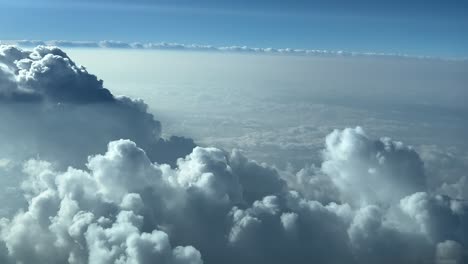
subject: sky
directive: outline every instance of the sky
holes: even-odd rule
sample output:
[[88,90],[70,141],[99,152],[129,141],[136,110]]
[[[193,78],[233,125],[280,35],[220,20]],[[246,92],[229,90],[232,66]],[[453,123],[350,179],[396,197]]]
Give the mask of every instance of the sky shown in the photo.
[[402,53],[416,55],[451,57],[468,57],[468,19],[466,15],[468,8],[466,1],[399,1],[326,1],[322,0],[306,1],[206,1],[151,1],[147,0],[129,1],[86,1],[28,0],[0,1],[3,11],[0,22],[11,26],[2,28],[0,32],[3,39],[74,40],[108,40],[154,42],[174,42],[188,44],[192,43],[219,46],[244,45],[258,47],[292,48],[357,51],[364,52]]

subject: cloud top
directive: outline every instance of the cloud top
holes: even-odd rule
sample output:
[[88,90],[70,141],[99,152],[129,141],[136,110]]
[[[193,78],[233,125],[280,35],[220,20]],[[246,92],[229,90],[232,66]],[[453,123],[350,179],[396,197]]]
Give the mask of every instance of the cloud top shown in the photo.
[[86,68],[73,62],[64,51],[56,47],[48,46],[39,46],[30,51],[13,46],[0,46],[0,102],[0,118],[6,122],[3,126],[0,141],[4,154],[8,157],[24,158],[38,155],[58,162],[65,166],[83,164],[90,153],[103,151],[109,141],[125,138],[130,139],[143,146],[153,161],[175,164],[176,159],[191,152],[195,145],[192,140],[180,137],[161,138],[161,125],[147,109],[147,105],[142,100],[113,95],[104,85],[103,81],[87,71]]

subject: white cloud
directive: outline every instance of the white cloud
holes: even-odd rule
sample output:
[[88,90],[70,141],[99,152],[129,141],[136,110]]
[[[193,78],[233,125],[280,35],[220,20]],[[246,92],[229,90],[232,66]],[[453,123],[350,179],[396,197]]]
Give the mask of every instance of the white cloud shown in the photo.
[[423,163],[416,151],[400,142],[393,141],[388,138],[383,138],[379,140],[372,140],[365,133],[361,127],[353,129],[348,128],[341,131],[336,130],[327,136],[322,169],[332,180],[340,190],[343,200],[363,205],[370,204],[393,204],[407,195],[426,189],[426,180],[423,167]]
[[[466,223],[458,227],[439,220],[445,213],[436,208],[432,211],[418,193],[402,200],[402,209],[421,229],[408,232],[386,221],[387,208],[372,205],[354,209],[346,203],[325,205],[317,201],[305,199],[300,193],[291,190],[282,192],[275,188],[259,193],[257,197],[265,196],[252,203],[247,202],[256,186],[267,184],[278,175],[275,171],[251,162],[249,166],[239,166],[237,159],[247,160],[238,153],[228,154],[214,148],[197,148],[184,159],[179,159],[177,168],[151,163],[144,151],[130,141],[122,140],[110,143],[105,154],[90,157],[86,170],[69,169],[64,172],[55,171],[48,163],[33,161],[28,162],[24,171],[30,175],[23,186],[28,198],[28,209],[9,220],[2,220],[2,238],[11,258],[29,263],[34,259],[36,263],[42,263],[54,256],[58,263],[73,259],[77,263],[112,263],[118,259],[133,263],[145,263],[149,259],[160,259],[169,263],[179,256],[184,260],[196,263],[201,259],[229,263],[255,263],[261,259],[274,263],[304,260],[339,263],[345,260],[352,263],[372,263],[383,257],[387,263],[411,263],[415,258],[430,260],[437,243],[448,238],[467,243],[453,231],[466,227]],[[452,200],[446,209],[449,218],[454,212],[461,217],[467,212],[462,203]],[[427,226],[435,227],[440,232],[449,232],[455,236],[427,236]],[[260,170],[271,171],[269,178],[265,175],[254,181],[241,181],[241,177],[253,177]],[[194,247],[170,249],[169,240],[178,245],[190,245]],[[54,246],[44,250],[35,246],[44,243]],[[283,248],[279,251],[271,251],[275,248]]]
[[[432,181],[428,186],[426,169],[417,151],[399,142],[384,138],[374,140],[359,127],[333,131],[326,137],[322,166],[309,166],[298,172],[280,171],[269,165],[250,160],[237,150],[230,152],[211,147],[195,147],[192,141],[181,138],[160,140],[161,126],[147,110],[144,101],[111,95],[98,78],[74,62],[59,48],[39,47],[31,51],[1,46],[0,51],[0,79],[1,115],[3,121],[0,132],[1,154],[11,160],[6,171],[0,166],[0,175],[21,175],[25,177],[22,184],[15,189],[26,199],[26,206],[14,205],[13,212],[0,220],[0,262],[8,263],[122,263],[135,264],[154,263],[189,264],[212,263],[297,263],[306,262],[329,263],[462,263],[467,259],[468,207],[465,200],[438,194],[444,182]],[[460,177],[456,178],[449,183],[465,196]],[[17,171],[19,163],[36,156],[25,163],[22,172]]]
[[[141,198],[146,188],[150,188],[154,191],[163,190],[152,197],[163,199],[164,191],[176,191],[175,187],[164,187],[164,181],[161,177],[161,170],[168,170],[167,165],[157,166],[152,164],[144,152],[129,141],[117,141],[110,144],[106,155],[91,157],[88,166],[92,173],[70,168],[64,173],[54,171],[49,163],[31,161],[26,164],[25,171],[30,177],[23,186],[28,198],[28,208],[26,212],[18,214],[10,220],[2,219],[2,237],[11,259],[25,263],[112,263],[120,261],[127,263],[153,263],[156,259],[163,263],[201,263],[200,254],[192,247],[178,247],[172,250],[166,233],[152,229],[151,233],[143,232],[144,218],[139,214],[143,206]],[[156,200],[146,200],[146,207],[157,206]],[[140,175],[141,179],[134,179],[137,167],[141,168]],[[154,207],[156,211],[163,208]]]
[[4,157],[10,156],[28,158],[38,156],[58,162],[65,166],[83,164],[89,154],[103,151],[109,141],[125,138],[129,138],[143,146],[153,161],[175,164],[177,158],[190,152],[195,145],[192,140],[179,137],[173,137],[166,140],[161,138],[161,125],[147,110],[147,105],[141,100],[112,95],[103,85],[103,81],[91,74],[82,66],[76,64],[60,48],[40,46],[28,51],[10,46],[0,46],[0,79],[2,83],[0,90],[0,101],[2,101],[0,116],[5,123],[0,140]]
[[468,238],[466,234],[468,233],[468,219],[467,215],[468,205],[467,201],[453,199],[449,197],[441,195],[431,195],[425,192],[418,192],[402,199],[400,203],[400,206],[404,212],[414,220],[418,226],[420,231],[433,241],[440,242],[438,241],[453,240],[458,241],[464,244],[468,243]]

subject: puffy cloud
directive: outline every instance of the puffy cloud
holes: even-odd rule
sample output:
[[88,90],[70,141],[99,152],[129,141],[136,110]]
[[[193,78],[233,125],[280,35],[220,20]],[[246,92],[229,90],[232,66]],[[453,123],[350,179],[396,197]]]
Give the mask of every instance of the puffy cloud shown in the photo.
[[243,195],[245,200],[250,203],[262,199],[265,195],[278,194],[287,190],[286,182],[282,179],[277,171],[273,168],[265,164],[260,164],[254,161],[248,159],[237,150],[233,150],[230,156],[229,162],[234,172],[237,176],[242,186]]
[[[145,103],[141,100],[112,95],[98,78],[73,62],[60,48],[40,47],[27,51],[10,46],[0,46],[0,95],[2,99],[0,134],[0,176],[25,176],[22,185],[15,181],[15,193],[22,196],[26,204],[14,203],[13,211],[0,220],[0,263],[126,263],[130,264],[151,263],[248,263],[463,263],[467,260],[468,231],[466,195],[460,176],[448,182],[427,180],[434,175],[425,171],[431,168],[424,165],[418,152],[402,143],[385,138],[373,140],[360,128],[335,130],[326,137],[322,166],[310,165],[297,172],[278,171],[275,167],[248,159],[238,149],[230,152],[211,147],[196,147],[190,139],[178,137],[161,139],[161,126],[148,111]],[[457,188],[455,197],[440,194],[451,188]],[[19,164],[23,164],[22,172],[17,171]]]
[[[102,80],[98,80],[96,76],[88,73],[84,67],[75,64],[63,51],[56,47],[38,46],[32,51],[25,51],[12,46],[1,46],[0,53],[0,62],[11,70],[10,71],[2,70],[2,75],[8,75],[15,84],[15,93],[34,96],[39,100],[47,100],[56,103],[80,103],[111,102],[115,99],[108,90],[103,88]],[[11,97],[10,101],[15,102],[16,97]],[[4,90],[2,86],[2,94],[4,94]]]
[[[86,170],[69,169],[64,172],[55,171],[49,163],[33,161],[27,163],[24,171],[30,176],[23,186],[29,205],[26,211],[18,214],[10,220],[3,219],[2,236],[10,258],[28,263],[35,259],[36,263],[44,263],[53,255],[58,263],[66,261],[73,263],[145,263],[149,260],[158,260],[169,263],[187,263],[198,263],[202,259],[208,262],[245,263],[299,261],[306,260],[333,263],[341,263],[344,259],[351,263],[370,263],[384,257],[387,263],[411,263],[415,260],[432,258],[431,244],[416,232],[408,233],[384,222],[386,211],[376,206],[367,206],[356,211],[346,203],[325,205],[317,201],[307,199],[297,192],[273,188],[257,195],[264,197],[251,203],[246,202],[244,197],[250,197],[253,187],[263,183],[267,184],[271,179],[252,181],[240,180],[239,175],[253,175],[261,169],[274,172],[236,153],[229,154],[213,148],[196,148],[185,158],[179,160],[176,168],[151,162],[144,151],[127,139],[109,143],[107,153],[90,157]],[[54,245],[46,250],[36,247],[36,244]],[[172,243],[191,246],[171,248]],[[251,165],[238,166],[239,159]],[[274,173],[269,177],[279,177]]]
[[362,208],[357,211],[354,218],[347,231],[354,251],[355,256],[359,263],[416,263],[421,262],[426,263],[432,261],[432,245],[422,236],[416,233],[406,232],[398,228],[394,223],[388,222],[385,218],[390,217],[386,214],[385,210],[374,205],[370,205]]
[[312,200],[316,200],[326,204],[332,202],[339,202],[340,198],[340,194],[339,190],[327,174],[326,174],[319,168],[313,165],[302,168],[297,172],[287,170],[281,172],[282,177],[288,182],[288,186],[298,191],[307,198]]
[[377,140],[372,140],[365,133],[362,128],[358,127],[354,129],[348,128],[341,131],[336,130],[326,137],[326,148],[324,152],[324,161],[321,168],[331,178],[335,185],[339,188],[344,201],[353,201],[358,204],[391,204],[408,195],[426,189],[426,180],[422,161],[416,151],[400,142],[391,141],[388,137]]
[[97,79],[97,77],[88,73],[84,67],[78,66],[72,61],[67,56],[61,49],[39,46],[30,54],[30,58],[25,58],[16,62],[18,74],[16,77],[18,81],[18,86],[35,93],[39,94],[43,99],[55,102],[89,103],[100,102],[112,102],[114,99],[110,92],[102,87],[102,81]]
[[46,159],[61,163],[64,166],[70,165],[81,166],[89,154],[103,151],[109,141],[125,138],[131,139],[143,147],[153,161],[175,164],[176,159],[189,153],[195,146],[193,140],[174,136],[166,140],[161,138],[161,125],[147,110],[147,105],[141,100],[112,95],[103,85],[103,81],[91,74],[82,66],[76,64],[60,48],[40,46],[29,52],[12,46],[0,46],[0,80],[3,84],[0,88],[0,116],[4,124],[0,129],[1,134],[0,143],[3,156],[28,158],[38,155]]
[[[29,205],[26,211],[18,214],[10,220],[2,219],[2,238],[12,261],[27,263],[153,263],[157,261],[161,263],[202,263],[200,253],[192,247],[177,247],[172,250],[167,234],[154,228],[149,232],[143,232],[144,218],[139,213],[143,212],[144,206],[155,206],[154,210],[160,210],[154,200],[143,201],[141,197],[145,193],[145,189],[150,188],[154,191],[162,190],[171,191],[161,177],[162,171],[168,169],[167,165],[158,166],[151,163],[142,149],[137,148],[133,142],[123,141],[111,142],[105,155],[98,155],[90,158],[88,165],[90,172],[70,168],[64,173],[56,172],[49,163],[34,161],[27,162],[25,171],[30,177],[23,185]],[[137,172],[140,168],[139,177]]]
[[[244,209],[234,207],[230,214],[233,222],[229,235],[229,242],[237,253],[236,263],[242,262],[247,263],[263,262],[268,263],[301,262],[305,260],[312,262],[340,263],[345,259],[354,264],[352,253],[347,242],[346,227],[351,215],[349,206],[332,204],[325,206],[318,202],[304,199],[296,192],[291,192],[281,196],[266,196],[262,200],[254,202],[250,208]],[[328,250],[332,248],[333,254]]]
[[[239,153],[228,154],[220,150],[212,148],[195,148],[191,154],[177,162],[177,167],[173,169],[169,165],[152,163],[146,153],[133,142],[125,139],[109,143],[107,153],[90,157],[85,170],[69,168],[64,172],[56,171],[51,163],[32,160],[26,163],[23,171],[29,176],[22,186],[28,205],[26,211],[18,214],[9,220],[2,219],[2,237],[10,259],[30,263],[34,260],[38,263],[62,263],[66,261],[73,263],[146,263],[159,259],[165,263],[201,263],[201,254],[192,247],[170,249],[168,234],[178,243],[189,244],[207,250],[207,258],[223,260],[234,253],[230,251],[223,231],[229,228],[229,221],[225,222],[215,216],[228,217],[228,213],[235,204],[247,204],[243,197],[253,197],[252,188],[257,182],[247,182],[245,190],[240,184],[239,175],[246,178],[261,172],[260,177],[266,177],[265,173],[274,171],[248,160]],[[219,240],[221,249],[226,255],[217,256],[215,252],[208,251],[215,240]],[[37,244],[54,245],[46,250],[36,247]],[[271,192],[277,192],[276,188],[271,188]],[[261,197],[263,193],[258,193],[255,197]],[[56,262],[47,261],[53,258]],[[245,174],[247,166],[249,173]]]
[[453,199],[449,197],[440,195],[433,195],[423,192],[419,192],[406,197],[401,200],[400,205],[403,211],[415,221],[420,231],[433,241],[440,242],[447,240],[454,240],[464,244],[465,246],[468,242],[468,220],[467,216],[468,210],[468,205],[466,201]]
[[[289,190],[275,170],[248,160],[238,152],[228,153],[212,148],[195,148],[191,154],[179,160],[175,168],[162,164],[152,163],[145,152],[128,139],[110,142],[106,153],[89,157],[86,171],[70,168],[63,172],[56,171],[50,163],[32,160],[26,164],[24,170],[29,176],[22,186],[28,201],[28,208],[12,218],[2,220],[2,237],[7,258],[28,263],[56,263],[146,263],[150,260],[159,260],[164,263],[200,263],[202,259],[207,262],[240,263],[256,263],[260,261],[274,263],[313,261],[332,263],[375,263],[378,259],[384,263],[413,263],[417,261],[431,261],[442,239],[451,239],[463,246],[466,227],[453,225],[439,216],[440,212],[463,219],[466,210],[463,204],[452,201],[441,210],[427,206],[428,196],[417,193],[401,200],[402,211],[419,228],[409,231],[399,227],[399,218],[393,219],[385,207],[370,205],[355,209],[345,203],[323,203],[305,198],[301,193]],[[449,231],[448,224],[454,226],[449,236],[441,236],[435,240],[427,236],[427,226]],[[262,184],[268,186],[252,193],[254,187]],[[36,245],[50,245],[46,250]],[[171,244],[184,246],[171,249]]]

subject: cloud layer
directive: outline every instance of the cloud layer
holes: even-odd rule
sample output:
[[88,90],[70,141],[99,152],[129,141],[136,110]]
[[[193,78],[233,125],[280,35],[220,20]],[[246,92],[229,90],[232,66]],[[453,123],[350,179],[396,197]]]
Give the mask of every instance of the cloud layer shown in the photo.
[[[339,50],[298,49],[292,48],[264,48],[244,46],[218,46],[194,44],[188,44],[165,42],[128,42],[111,40],[93,41],[79,41],[57,40],[41,41],[43,40],[9,40],[5,41],[0,41],[0,43],[28,47],[34,47],[40,45],[47,45],[56,46],[64,48],[104,48],[127,49],[165,50],[209,51],[226,52],[269,54],[297,55],[306,56],[343,56],[347,57],[351,56],[366,57],[408,58],[413,59],[443,59],[441,58],[426,56],[418,56],[399,53],[362,52],[358,52]],[[464,59],[456,59],[459,60],[466,60]]]
[[103,83],[83,67],[75,64],[61,49],[41,46],[29,51],[10,46],[0,46],[0,76],[1,120],[8,120],[0,125],[0,176],[22,179],[21,185],[15,189],[23,198],[7,197],[22,200],[9,209],[15,212],[0,219],[0,263],[130,263],[192,263],[466,263],[468,259],[468,203],[459,196],[467,193],[462,188],[462,176],[449,181],[454,188],[442,188],[445,181],[433,181],[419,154],[411,147],[388,138],[372,139],[359,127],[333,131],[324,139],[322,163],[294,172],[279,171],[272,166],[248,159],[238,150],[226,151],[209,147],[196,147],[190,139],[180,138],[160,139],[161,125],[150,115],[143,101],[113,95],[103,87]]
[[147,106],[142,100],[113,95],[103,87],[103,81],[88,72],[84,67],[77,65],[59,48],[40,46],[31,51],[27,51],[11,46],[0,46],[0,78],[2,85],[0,92],[0,118],[4,120],[0,141],[6,156],[27,156],[32,154],[60,162],[64,165],[83,164],[90,153],[103,151],[109,141],[125,138],[131,139],[144,147],[151,159],[156,161],[174,164],[178,157],[188,154],[195,145],[192,140],[174,136],[168,140],[160,138],[161,125],[147,110]]

